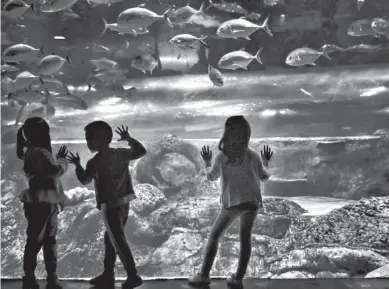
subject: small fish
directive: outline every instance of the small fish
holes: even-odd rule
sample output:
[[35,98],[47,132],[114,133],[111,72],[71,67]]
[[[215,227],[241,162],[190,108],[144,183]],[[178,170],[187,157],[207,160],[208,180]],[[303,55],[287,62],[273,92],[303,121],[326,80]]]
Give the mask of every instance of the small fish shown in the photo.
[[7,64],[3,64],[2,66],[1,64],[1,73],[12,72],[18,71],[19,69],[18,67],[11,65]]
[[70,64],[71,64],[71,62],[69,56],[66,57],[66,59],[61,57],[62,56],[54,55],[49,55],[41,59],[41,60],[38,65],[37,74],[40,75],[52,75],[60,71],[66,61]]
[[208,74],[209,78],[212,82],[214,86],[216,86],[220,87],[224,85],[224,82],[223,77],[221,73],[218,69],[215,68],[210,65],[208,65]]
[[108,47],[94,43],[93,42],[93,46],[91,47],[86,47],[87,49],[90,48],[93,52],[98,53],[110,53],[110,49]]
[[81,97],[71,94],[62,94],[58,95],[53,96],[55,97],[50,98],[49,103],[54,104],[52,105],[63,107],[72,108],[80,110],[87,110],[88,106],[84,99],[80,98]]
[[41,2],[41,6],[40,10],[45,13],[52,13],[57,12],[71,8],[74,4],[75,4],[80,0],[47,0],[42,3]]
[[109,29],[115,31],[119,33],[119,35],[130,34],[135,35],[133,36],[141,35],[149,33],[148,29],[144,27],[128,26],[122,26],[116,23],[113,23],[109,24],[103,17],[104,24],[104,28],[102,32],[99,37],[102,37],[105,33],[107,29]]
[[158,66],[158,62],[153,56],[149,55],[145,55],[143,56],[137,56],[132,62],[131,66],[139,70],[145,74],[148,70],[152,75],[154,69]]
[[49,104],[46,104],[42,107],[38,107],[40,108],[33,109],[29,115],[29,118],[34,117],[39,117],[44,119],[48,119],[52,118],[55,114],[56,110],[55,110],[54,106],[53,106]]
[[325,52],[326,55],[329,55],[334,52],[340,52],[345,51],[347,50],[343,48],[333,44],[326,44],[321,47],[321,51]]
[[205,46],[205,47],[210,48],[209,45],[204,42],[204,40],[208,38],[208,36],[204,36],[199,38],[190,34],[182,34],[174,36],[170,41],[169,39],[169,43],[173,44],[179,47],[186,47],[194,49],[197,48],[194,46],[197,42],[198,41]]
[[11,93],[8,94],[7,99],[9,101],[14,101],[20,104],[21,103],[25,103],[29,104],[36,103],[41,103],[45,101],[46,99],[46,94],[42,92],[37,90],[23,89],[15,92]]
[[347,33],[348,35],[357,37],[362,36],[373,36],[377,38],[379,38],[379,33],[375,32],[372,28],[372,19],[361,19],[352,23],[348,29]]
[[365,0],[357,0],[357,7],[358,11],[360,11],[365,2]]
[[40,88],[48,89],[50,91],[61,89],[64,87],[63,83],[59,80],[58,79],[53,77],[48,77],[44,76],[39,78],[39,81],[36,81],[30,85],[30,89],[35,90],[39,89]]
[[315,65],[315,61],[321,56],[323,56],[330,60],[332,59],[323,51],[319,51],[306,47],[302,47],[304,48],[299,48],[294,50],[290,53],[288,55],[286,58],[286,64],[290,66],[298,66],[311,65]]
[[167,14],[170,10],[170,7],[163,15],[159,15],[154,12],[144,8],[145,4],[142,4],[136,7],[128,9],[120,13],[117,19],[116,23],[121,26],[134,27],[141,28],[145,29],[159,19],[163,19],[167,22]]
[[256,54],[254,56],[243,50],[235,51],[228,53],[221,58],[218,63],[218,67],[224,69],[235,70],[240,68],[246,70],[247,70],[247,66],[251,63],[253,59],[257,60],[258,63],[263,64],[260,57],[260,53],[262,52],[263,48],[260,48]]
[[67,8],[67,9],[60,11],[62,12],[64,17],[67,18],[77,19],[81,19],[81,16],[75,13],[71,8]]
[[91,60],[90,59],[90,63],[95,66],[95,71],[115,69],[119,67],[119,64],[115,61],[105,57],[97,59]]
[[381,18],[374,18],[371,23],[371,26],[373,30],[374,31],[380,35],[382,35],[388,38],[389,38],[389,21]]
[[75,86],[71,85],[66,85],[66,95],[71,95],[75,96],[80,97],[84,96],[85,94],[91,91],[92,85],[90,84],[86,84],[84,85]]
[[43,50],[43,46],[39,49],[37,49],[33,47],[26,44],[16,44],[16,45],[6,48],[2,55],[2,59],[6,62],[10,63],[31,62],[36,61],[36,59],[41,57],[44,53]]
[[236,13],[246,15],[248,14],[248,11],[242,7],[238,4],[234,2],[227,2],[223,0],[219,3],[215,3],[211,0],[209,0],[210,4],[206,9],[207,10],[212,6],[220,10],[230,13]]
[[272,7],[278,5],[283,4],[281,5],[285,5],[285,0],[264,0],[264,5],[265,7],[268,6]]
[[269,18],[266,19],[261,26],[260,26],[242,18],[237,19],[229,20],[221,24],[217,30],[216,34],[220,37],[225,38],[233,38],[235,39],[240,38],[244,38],[250,40],[249,36],[255,32],[261,29],[265,31],[268,35],[273,36],[273,35],[268,26],[268,22]]
[[104,82],[114,82],[121,81],[126,79],[126,74],[130,71],[127,69],[113,69],[111,70],[105,70],[94,74],[94,77]]
[[27,71],[24,71],[18,74],[13,82],[13,87],[14,91],[21,90],[19,89],[24,89],[28,87],[34,82],[40,79],[39,78],[39,77]]
[[193,18],[196,16],[205,16],[204,11],[203,13],[204,9],[205,1],[204,1],[198,11],[187,4],[186,6],[178,8],[177,10],[171,12],[167,18],[167,23],[168,21],[169,26],[180,25],[182,25],[188,22]]
[[125,0],[87,0],[87,1],[89,4],[94,3],[100,5],[107,5],[109,7],[113,4],[120,3],[124,1]]
[[2,13],[5,17],[8,17],[14,19],[22,18],[23,14],[29,9],[33,7],[34,6],[28,5],[23,1],[21,0],[8,0],[10,1],[6,2],[3,8]]

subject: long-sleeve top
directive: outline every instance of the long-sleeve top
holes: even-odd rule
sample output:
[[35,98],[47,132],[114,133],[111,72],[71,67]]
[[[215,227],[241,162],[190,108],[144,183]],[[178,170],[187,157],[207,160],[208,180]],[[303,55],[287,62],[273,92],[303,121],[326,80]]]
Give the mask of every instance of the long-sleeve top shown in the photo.
[[261,208],[263,207],[260,182],[264,182],[269,179],[270,175],[266,168],[264,166],[258,153],[253,150],[248,148],[244,154],[243,159],[241,164],[227,164],[227,158],[221,151],[216,157],[213,166],[207,170],[207,180],[214,181],[221,179],[221,186],[222,192],[220,201],[223,208],[227,209],[233,206],[239,205],[243,203],[251,203],[256,205]]
[[113,207],[124,204],[133,199],[136,198],[129,170],[129,162],[142,156],[147,152],[145,150],[142,145],[143,150],[140,154],[136,149],[116,148],[108,148],[107,150],[99,152],[91,159],[87,163],[85,170],[80,166],[76,166],[76,174],[79,181],[84,185],[89,183],[94,180],[97,208],[99,209],[103,209],[107,207]]
[[66,171],[68,167],[67,161],[63,158],[55,159],[53,155],[45,148],[30,148],[25,152],[24,159],[24,168],[28,181],[29,187],[21,192],[20,196],[21,202],[40,202],[57,204],[65,201],[66,199],[60,178]]

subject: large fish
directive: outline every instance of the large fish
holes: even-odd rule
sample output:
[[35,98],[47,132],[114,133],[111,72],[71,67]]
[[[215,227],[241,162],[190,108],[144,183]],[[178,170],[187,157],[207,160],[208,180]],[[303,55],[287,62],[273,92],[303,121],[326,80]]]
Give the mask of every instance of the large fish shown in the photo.
[[260,48],[256,54],[254,56],[243,50],[235,51],[228,53],[221,58],[218,63],[218,67],[223,69],[234,70],[241,68],[242,69],[247,70],[247,66],[251,63],[254,58],[258,63],[263,64],[260,57],[260,53],[262,52],[263,48]]
[[31,5],[27,5],[24,1],[20,0],[10,0],[5,3],[2,11],[2,15],[6,17],[8,17],[14,19],[22,18],[23,14],[29,9],[34,7]]
[[194,49],[197,48],[194,46],[198,41],[205,46],[205,47],[210,48],[208,44],[203,41],[209,36],[197,37],[190,34],[181,34],[174,36],[170,41],[169,39],[169,43],[173,44],[179,47],[186,47]]
[[152,75],[154,69],[158,66],[158,62],[153,56],[149,55],[144,55],[142,56],[137,56],[132,62],[131,66],[139,70],[145,74],[148,70]]
[[137,7],[131,8],[124,11],[120,13],[117,19],[116,23],[121,26],[134,27],[141,28],[145,29],[156,21],[160,19],[167,19],[167,14],[170,10],[170,7],[163,15],[159,15],[154,12],[144,8],[145,4],[142,4]]
[[41,91],[36,90],[24,89],[23,90],[19,90],[16,92],[10,93],[7,95],[7,99],[10,105],[13,101],[20,105],[26,104],[39,103],[43,103],[47,101],[47,95]]
[[103,17],[104,24],[104,28],[102,32],[99,37],[101,37],[105,34],[107,29],[109,29],[118,32],[119,35],[130,34],[135,35],[133,36],[141,35],[149,33],[149,31],[148,29],[144,27],[132,26],[122,26],[116,23],[111,23],[109,24]]
[[115,61],[105,57],[102,58],[90,60],[90,63],[95,66],[95,71],[106,70],[114,69],[119,68],[119,64]]
[[80,0],[45,0],[41,5],[40,10],[45,13],[52,13],[57,12],[70,8]]
[[43,50],[43,46],[39,49],[37,49],[33,47],[26,44],[17,44],[11,46],[4,50],[3,55],[2,53],[2,58],[5,62],[14,63],[27,62],[31,62],[35,61],[39,58],[44,54]]
[[238,4],[234,2],[226,2],[225,0],[221,0],[221,2],[220,3],[216,3],[211,0],[209,0],[210,5],[206,8],[206,10],[210,8],[210,7],[214,7],[220,10],[231,13],[236,13],[246,15],[248,14],[248,11]]
[[70,64],[71,64],[71,62],[69,56],[66,57],[66,59],[61,57],[62,56],[54,55],[49,55],[41,59],[41,60],[38,65],[37,74],[40,75],[52,75],[60,71],[66,61]]
[[293,50],[291,53],[290,52],[286,58],[286,62],[285,63],[290,66],[297,66],[312,65],[316,65],[315,62],[320,56],[323,56],[330,60],[332,59],[328,56],[326,51],[319,51],[306,47],[302,47],[304,48],[300,48]]
[[178,8],[178,9],[169,13],[168,18],[167,16],[167,21],[170,26],[177,25],[182,25],[189,22],[196,16],[205,16],[204,11],[203,13],[204,7],[205,1],[204,1],[201,6],[199,10],[197,10],[189,6],[189,2],[186,6]]
[[7,85],[7,87],[9,90],[9,92],[15,92],[19,90],[22,90],[26,88],[31,87],[29,86],[39,80],[39,77],[27,71],[22,71],[24,72],[19,73],[13,81]]
[[217,30],[217,36],[225,38],[233,38],[235,39],[240,38],[244,38],[250,40],[249,36],[255,32],[261,29],[265,31],[268,35],[273,36],[273,35],[268,26],[268,18],[264,21],[262,25],[260,26],[251,22],[243,18],[229,20],[221,24]]
[[357,37],[362,36],[373,36],[377,38],[379,38],[379,33],[373,30],[372,25],[372,19],[361,19],[352,23],[349,27],[347,33],[348,35]]
[[371,23],[371,26],[373,30],[374,31],[380,35],[382,35],[388,38],[389,38],[389,21],[382,18],[374,18]]
[[209,78],[212,82],[214,86],[216,86],[220,87],[224,85],[224,82],[223,77],[221,73],[218,69],[215,68],[210,65],[208,65],[208,74]]

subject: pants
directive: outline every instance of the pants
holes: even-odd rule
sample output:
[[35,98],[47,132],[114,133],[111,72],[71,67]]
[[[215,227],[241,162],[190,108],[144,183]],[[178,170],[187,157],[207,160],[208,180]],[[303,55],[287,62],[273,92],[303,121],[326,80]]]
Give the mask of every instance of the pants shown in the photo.
[[42,203],[24,203],[24,208],[25,216],[28,222],[27,231],[26,229],[27,239],[24,254],[23,264],[24,272],[27,277],[31,277],[35,275],[35,271],[37,264],[37,256],[43,245],[44,260],[48,278],[52,277],[56,274],[57,264],[57,254],[56,237],[58,226],[58,208],[56,204]]
[[104,273],[108,275],[114,275],[114,268],[116,260],[116,256],[118,255],[129,277],[136,276],[137,272],[134,259],[132,254],[124,232],[124,228],[128,218],[129,208],[129,202],[127,204],[115,207],[107,208],[102,210],[103,214],[103,218],[106,226],[106,231],[104,237],[105,250],[104,265]]
[[243,278],[246,272],[251,253],[251,238],[253,225],[258,211],[257,207],[250,204],[242,204],[226,210],[222,208],[213,226],[206,246],[205,259],[204,259],[201,271],[201,275],[205,276],[209,276],[218,248],[220,238],[228,227],[232,224],[234,220],[240,217],[240,253],[236,277],[239,278]]

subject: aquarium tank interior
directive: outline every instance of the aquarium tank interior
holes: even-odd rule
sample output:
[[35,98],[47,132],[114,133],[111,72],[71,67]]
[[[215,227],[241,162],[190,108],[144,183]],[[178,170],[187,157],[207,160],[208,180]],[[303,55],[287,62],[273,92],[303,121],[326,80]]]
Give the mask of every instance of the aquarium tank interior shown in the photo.
[[[389,0],[224,0],[143,0],[2,0],[1,35],[1,278],[20,278],[23,274],[23,257],[27,223],[19,195],[28,185],[21,160],[16,157],[16,132],[28,117],[40,116],[50,124],[53,153],[62,145],[80,156],[83,167],[93,155],[87,148],[84,127],[94,120],[104,120],[114,128],[121,125],[128,126],[130,134],[144,144],[148,154],[129,164],[136,197],[131,203],[125,231],[141,277],[184,277],[196,273],[200,268],[207,239],[220,208],[221,183],[206,180],[200,148],[207,144],[216,156],[226,120],[231,115],[244,115],[251,125],[250,147],[259,153],[266,144],[275,152],[269,164],[270,179],[261,185],[266,214],[258,214],[253,228],[252,253],[246,276],[258,278],[335,278],[388,277],[389,257],[389,57]],[[58,275],[62,278],[91,278],[102,272],[105,227],[96,203],[93,183],[83,186],[77,179],[72,164],[61,179],[67,197],[66,206],[58,217]],[[239,222],[234,222],[222,238],[211,276],[228,276],[237,266],[239,250]],[[36,277],[45,278],[43,254],[39,252]],[[116,277],[127,276],[119,258],[116,265]],[[115,134],[111,147],[126,147],[126,143],[118,142]]]

